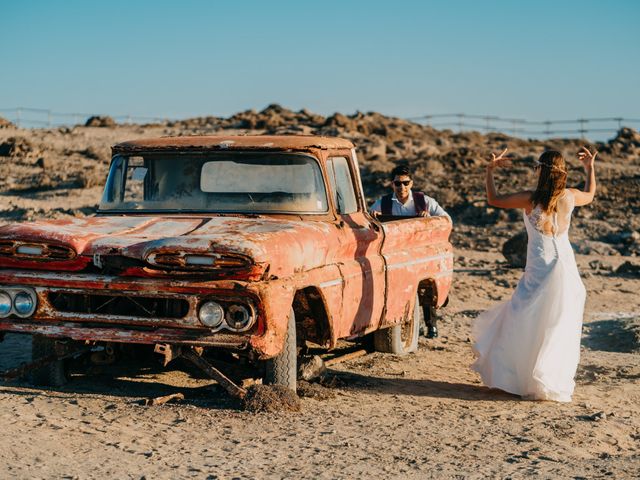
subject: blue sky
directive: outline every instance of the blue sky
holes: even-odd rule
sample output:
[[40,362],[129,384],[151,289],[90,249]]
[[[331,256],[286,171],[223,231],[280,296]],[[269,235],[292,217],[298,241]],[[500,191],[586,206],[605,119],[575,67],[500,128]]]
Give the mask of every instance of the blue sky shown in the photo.
[[304,107],[319,113],[372,111],[407,117],[430,113],[494,114],[536,120],[607,116],[640,117],[640,1],[401,1],[195,1],[69,1],[3,0],[0,5],[2,24],[0,31],[0,108],[35,107],[57,111],[178,117],[202,115],[227,115],[249,108],[261,109],[274,102],[296,110]]

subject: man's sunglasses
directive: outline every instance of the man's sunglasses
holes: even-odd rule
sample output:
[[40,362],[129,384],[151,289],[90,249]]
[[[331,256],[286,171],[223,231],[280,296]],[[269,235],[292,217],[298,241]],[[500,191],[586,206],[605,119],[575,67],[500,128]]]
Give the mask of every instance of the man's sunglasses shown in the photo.
[[409,186],[411,182],[411,180],[407,181],[393,181],[393,184],[397,187],[399,187],[403,185],[405,186]]

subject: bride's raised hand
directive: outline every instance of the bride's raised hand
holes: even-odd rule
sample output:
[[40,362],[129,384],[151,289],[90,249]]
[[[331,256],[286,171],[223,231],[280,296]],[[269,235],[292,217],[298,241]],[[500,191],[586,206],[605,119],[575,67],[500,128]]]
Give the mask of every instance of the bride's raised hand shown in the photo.
[[508,150],[506,147],[499,155],[494,154],[496,153],[491,153],[491,157],[492,157],[489,161],[487,165],[487,170],[492,170],[498,167],[502,167],[511,165],[511,158],[505,156]]
[[594,149],[593,153],[586,147],[583,146],[578,153],[578,158],[582,163],[586,172],[593,168],[594,162],[598,152]]

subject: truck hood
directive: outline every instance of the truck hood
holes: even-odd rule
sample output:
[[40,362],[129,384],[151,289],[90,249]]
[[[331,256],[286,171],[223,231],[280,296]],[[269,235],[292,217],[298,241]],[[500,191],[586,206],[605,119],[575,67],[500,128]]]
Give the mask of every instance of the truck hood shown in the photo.
[[[57,220],[0,226],[0,266],[77,270],[99,256],[121,256],[143,261],[153,252],[186,252],[192,254],[234,254],[249,258],[255,266],[269,267],[269,274],[280,277],[314,268],[327,263],[328,244],[335,235],[331,235],[332,224],[320,222],[267,218],[223,217],[98,216],[94,217]],[[75,253],[73,261],[37,261],[23,258],[18,266],[15,260],[1,254],[12,244],[53,245],[72,249]],[[65,265],[79,264],[74,268],[64,268]]]

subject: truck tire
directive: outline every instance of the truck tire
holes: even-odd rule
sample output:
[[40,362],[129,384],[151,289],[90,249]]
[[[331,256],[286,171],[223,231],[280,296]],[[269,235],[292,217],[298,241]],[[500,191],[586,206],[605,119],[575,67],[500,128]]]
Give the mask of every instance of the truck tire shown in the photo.
[[280,354],[273,358],[266,361],[265,383],[267,384],[284,386],[296,392],[297,384],[297,347],[295,317],[293,307],[290,312],[287,327],[287,331],[283,349]]
[[[67,383],[67,379],[64,360],[56,360],[40,368],[33,370],[31,374],[31,381],[34,385],[43,386],[49,386],[60,387]],[[56,340],[39,335],[32,335],[32,353],[31,357],[33,361],[49,356],[56,353]]]
[[374,348],[377,352],[392,353],[398,355],[405,355],[416,351],[418,346],[418,342],[420,322],[420,307],[417,294],[413,311],[405,323],[373,332]]

